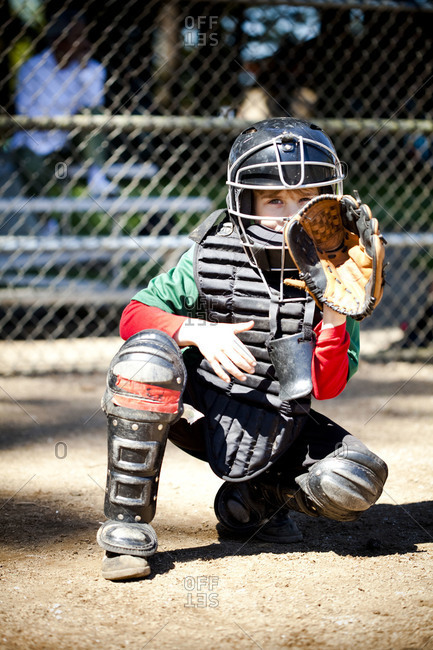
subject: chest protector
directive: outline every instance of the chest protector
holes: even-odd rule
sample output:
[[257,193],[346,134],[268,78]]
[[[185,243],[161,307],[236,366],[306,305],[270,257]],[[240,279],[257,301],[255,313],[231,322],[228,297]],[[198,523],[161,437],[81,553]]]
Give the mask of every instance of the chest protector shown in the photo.
[[232,378],[230,384],[225,383],[215,374],[207,360],[202,357],[189,372],[189,379],[195,383],[200,408],[206,420],[207,444],[209,462],[214,472],[224,480],[239,481],[253,478],[267,469],[288,449],[303,427],[309,412],[311,392],[311,364],[313,345],[313,320],[316,315],[314,301],[301,290],[284,286],[282,298],[280,294],[280,274],[276,272],[261,273],[251,266],[235,229],[224,210],[210,216],[190,237],[197,243],[194,270],[200,301],[200,316],[214,323],[233,323],[255,320],[254,328],[238,335],[257,360],[256,370],[243,381]]

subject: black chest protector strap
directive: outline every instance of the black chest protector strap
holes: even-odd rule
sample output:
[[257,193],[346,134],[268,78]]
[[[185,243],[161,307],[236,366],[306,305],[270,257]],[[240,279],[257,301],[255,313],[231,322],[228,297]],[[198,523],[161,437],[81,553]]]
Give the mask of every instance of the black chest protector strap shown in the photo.
[[297,333],[277,339],[273,338],[278,330],[278,322],[279,302],[272,300],[270,306],[270,323],[271,335],[267,342],[268,351],[280,385],[280,392],[279,396],[282,401],[293,400],[308,396],[312,390],[311,366],[314,347],[314,341],[313,322],[315,310],[315,302],[311,297],[305,305],[302,333]]

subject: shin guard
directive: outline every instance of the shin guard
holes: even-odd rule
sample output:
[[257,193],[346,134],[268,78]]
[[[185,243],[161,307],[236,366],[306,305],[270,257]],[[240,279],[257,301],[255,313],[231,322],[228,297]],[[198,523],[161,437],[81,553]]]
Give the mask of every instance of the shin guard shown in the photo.
[[169,336],[157,330],[146,330],[131,337],[122,347],[112,361],[107,378],[107,387],[103,400],[102,406],[108,417],[108,470],[104,512],[109,519],[98,532],[98,543],[107,550],[145,556],[155,552],[157,543],[155,531],[149,524],[155,515],[159,476],[170,425],[182,415],[182,394],[185,386],[186,374],[179,348]]

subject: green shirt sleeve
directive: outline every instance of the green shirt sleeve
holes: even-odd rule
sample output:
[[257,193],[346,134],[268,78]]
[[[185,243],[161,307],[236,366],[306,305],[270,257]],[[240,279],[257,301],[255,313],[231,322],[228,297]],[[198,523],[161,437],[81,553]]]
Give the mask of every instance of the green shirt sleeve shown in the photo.
[[196,312],[198,297],[198,290],[194,279],[193,264],[195,244],[183,254],[176,266],[169,271],[161,274],[152,279],[146,288],[138,292],[133,299],[149,306],[160,308],[166,312],[184,316],[194,317]]
[[350,344],[348,352],[349,362],[348,380],[355,374],[358,369],[359,360],[360,344],[360,331],[359,322],[349,317],[348,316],[346,323],[346,330],[349,334],[350,338]]

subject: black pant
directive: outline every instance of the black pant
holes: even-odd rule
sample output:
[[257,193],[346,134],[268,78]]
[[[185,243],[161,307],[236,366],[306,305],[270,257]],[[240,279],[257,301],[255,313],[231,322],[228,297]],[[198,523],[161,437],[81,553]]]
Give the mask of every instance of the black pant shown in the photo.
[[[311,465],[338,449],[340,454],[344,454],[344,448],[368,449],[361,441],[324,415],[311,409],[306,424],[300,434],[287,451],[278,460],[274,465],[271,472],[282,472],[284,476],[284,484],[295,486],[295,477],[306,472]],[[191,425],[182,418],[170,428],[169,439],[177,446],[200,460],[207,461],[207,456],[205,438],[205,419],[201,418]],[[185,402],[190,403],[188,398],[193,397],[187,388],[185,396]]]

